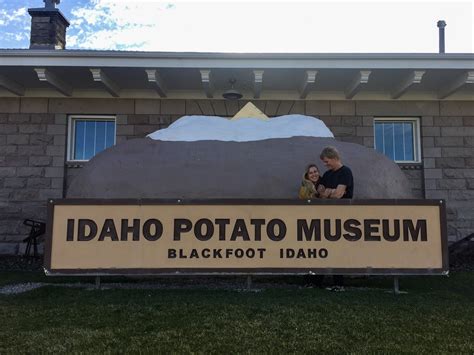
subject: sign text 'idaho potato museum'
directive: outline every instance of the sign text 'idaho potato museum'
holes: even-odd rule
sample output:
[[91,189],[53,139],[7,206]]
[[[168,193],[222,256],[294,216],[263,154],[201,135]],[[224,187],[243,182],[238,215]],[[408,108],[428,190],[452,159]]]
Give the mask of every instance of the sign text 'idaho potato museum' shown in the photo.
[[310,272],[327,273],[400,274],[439,274],[447,272],[447,249],[444,203],[437,200],[327,201],[271,200],[168,201],[156,200],[56,200],[49,203],[49,217],[46,268],[50,274],[73,273],[81,274],[94,273],[112,274],[144,273],[306,273]]

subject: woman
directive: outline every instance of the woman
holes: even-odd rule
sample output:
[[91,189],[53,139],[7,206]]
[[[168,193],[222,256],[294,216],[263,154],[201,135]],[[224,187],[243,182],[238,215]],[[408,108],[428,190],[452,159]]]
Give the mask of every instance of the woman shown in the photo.
[[320,181],[320,175],[318,167],[314,164],[309,164],[306,168],[299,191],[299,199],[311,199],[320,197],[318,192],[318,188]]

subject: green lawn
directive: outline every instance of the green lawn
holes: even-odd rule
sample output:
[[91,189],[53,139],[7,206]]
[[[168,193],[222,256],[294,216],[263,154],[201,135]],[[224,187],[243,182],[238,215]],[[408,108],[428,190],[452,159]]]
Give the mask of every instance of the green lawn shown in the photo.
[[[0,353],[82,352],[87,353],[146,352],[251,353],[318,352],[388,353],[474,353],[474,273],[456,273],[448,277],[407,277],[401,279],[401,290],[409,293],[396,296],[390,293],[391,279],[378,278],[349,280],[349,286],[359,287],[341,294],[317,289],[300,289],[291,284],[287,287],[268,287],[259,292],[241,292],[234,290],[181,289],[149,290],[106,289],[102,290],[75,289],[50,286],[17,295],[0,295]],[[46,278],[38,273],[0,273],[0,285],[29,281],[54,281],[60,283],[65,279]],[[295,282],[294,277],[280,282]],[[260,287],[257,279],[254,287]]]

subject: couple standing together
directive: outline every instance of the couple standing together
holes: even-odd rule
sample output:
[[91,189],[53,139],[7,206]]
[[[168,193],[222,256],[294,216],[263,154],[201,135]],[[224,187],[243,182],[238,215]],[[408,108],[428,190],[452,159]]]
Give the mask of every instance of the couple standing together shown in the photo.
[[[318,168],[315,163],[307,166],[299,192],[299,199],[312,199],[316,198],[329,199],[351,199],[353,196],[353,178],[352,173],[349,167],[343,165],[340,155],[336,148],[332,147],[326,147],[321,151],[320,158],[328,170],[321,176]],[[309,275],[306,283],[310,286],[322,287],[324,275]],[[343,290],[343,275],[333,275],[334,285],[330,290],[339,291]]]
[[326,147],[321,151],[320,158],[328,170],[327,170],[321,178],[317,164],[309,164],[306,169],[300,189],[299,194],[300,199],[324,198],[335,199],[351,199],[353,195],[353,177],[350,168],[342,164],[340,155],[336,148],[332,147]]

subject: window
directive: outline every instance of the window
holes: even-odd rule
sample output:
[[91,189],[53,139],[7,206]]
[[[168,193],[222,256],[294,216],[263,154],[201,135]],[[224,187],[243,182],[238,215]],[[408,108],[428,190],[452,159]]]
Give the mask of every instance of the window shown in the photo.
[[87,116],[71,116],[69,122],[68,156],[68,161],[88,161],[98,153],[115,144],[115,117],[105,116],[97,116],[93,117]]
[[408,119],[380,118],[374,120],[374,125],[375,149],[396,162],[420,162],[419,131],[419,120],[415,118]]

